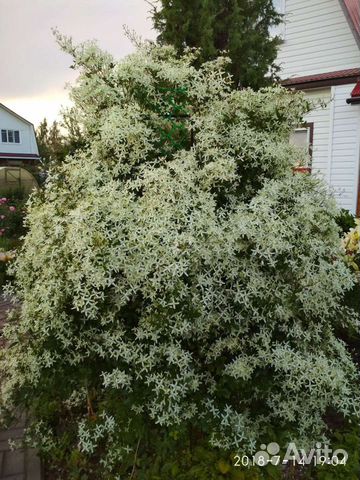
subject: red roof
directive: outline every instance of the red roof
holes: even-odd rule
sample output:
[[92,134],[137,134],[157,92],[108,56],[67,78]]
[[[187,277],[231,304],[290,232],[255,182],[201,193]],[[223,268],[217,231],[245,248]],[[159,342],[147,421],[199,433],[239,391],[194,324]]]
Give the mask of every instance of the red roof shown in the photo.
[[351,97],[353,98],[360,97],[360,79],[355,86],[352,92],[351,93]]
[[343,0],[344,2],[344,6],[345,6],[348,13],[349,19],[351,20],[353,28],[359,37],[360,37],[360,4],[359,0]]
[[326,81],[338,81],[343,80],[347,83],[351,83],[357,81],[360,76],[360,68],[351,68],[353,69],[342,70],[324,73],[291,78],[285,80],[280,83],[285,86],[296,86],[304,84],[311,84]]

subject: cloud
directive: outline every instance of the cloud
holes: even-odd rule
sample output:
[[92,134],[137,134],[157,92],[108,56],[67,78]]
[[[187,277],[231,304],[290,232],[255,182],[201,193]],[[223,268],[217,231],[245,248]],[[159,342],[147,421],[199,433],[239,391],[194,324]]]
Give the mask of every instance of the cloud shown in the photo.
[[[23,115],[25,108],[29,111],[29,120],[37,123],[39,118],[46,116],[54,117],[55,103],[66,101],[66,95],[63,90],[64,84],[75,81],[76,73],[70,69],[71,58],[59,50],[50,29],[56,26],[60,32],[72,36],[76,42],[92,39],[96,39],[101,47],[118,57],[122,57],[134,49],[124,34],[122,26],[125,24],[145,38],[155,38],[156,34],[153,30],[149,12],[149,5],[143,0],[0,0],[0,57],[2,61],[0,80],[0,101],[12,108],[16,104],[18,113]],[[35,110],[32,112],[30,105],[34,105]]]

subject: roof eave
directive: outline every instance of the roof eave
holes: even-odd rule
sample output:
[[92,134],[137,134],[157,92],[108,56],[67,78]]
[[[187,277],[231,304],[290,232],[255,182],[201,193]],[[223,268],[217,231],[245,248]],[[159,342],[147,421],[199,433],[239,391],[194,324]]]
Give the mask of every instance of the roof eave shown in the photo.
[[331,72],[311,75],[300,77],[289,78],[281,81],[282,85],[287,88],[293,88],[297,90],[304,90],[308,89],[326,87],[338,85],[343,85],[355,83],[359,80],[360,76],[360,68],[353,69]]
[[40,160],[41,157],[37,154],[18,153],[8,152],[0,152],[0,159],[8,159],[12,160],[21,159]]

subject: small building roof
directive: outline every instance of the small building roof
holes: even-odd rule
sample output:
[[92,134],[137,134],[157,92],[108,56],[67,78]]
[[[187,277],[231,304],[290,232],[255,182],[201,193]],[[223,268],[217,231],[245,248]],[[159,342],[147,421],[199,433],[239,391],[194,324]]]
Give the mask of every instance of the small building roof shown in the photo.
[[351,97],[353,98],[358,97],[360,97],[360,79],[355,86],[351,93]]
[[356,84],[354,88],[351,93],[350,98],[349,98],[346,100],[348,104],[359,104],[360,102],[360,79],[359,79]]

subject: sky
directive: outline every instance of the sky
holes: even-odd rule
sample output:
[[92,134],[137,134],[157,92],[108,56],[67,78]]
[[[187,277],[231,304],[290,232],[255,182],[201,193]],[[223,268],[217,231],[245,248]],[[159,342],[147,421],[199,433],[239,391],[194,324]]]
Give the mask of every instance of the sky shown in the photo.
[[62,107],[70,106],[66,85],[74,82],[77,74],[70,67],[72,58],[61,51],[55,41],[51,29],[56,28],[62,33],[73,37],[76,42],[96,39],[100,47],[112,53],[116,58],[121,58],[135,49],[125,35],[123,25],[134,31],[145,39],[154,39],[157,33],[151,28],[150,7],[145,0],[0,0],[0,102],[37,126],[45,116],[51,122],[57,118]]

